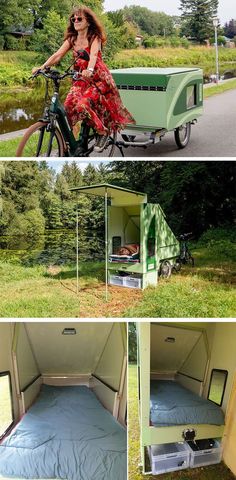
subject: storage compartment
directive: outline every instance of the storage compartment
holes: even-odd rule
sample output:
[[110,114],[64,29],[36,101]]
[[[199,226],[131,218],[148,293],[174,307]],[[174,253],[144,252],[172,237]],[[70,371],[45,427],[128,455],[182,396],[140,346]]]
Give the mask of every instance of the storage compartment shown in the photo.
[[218,463],[221,461],[222,453],[221,443],[217,440],[213,439],[206,439],[202,440],[198,440],[195,442],[187,442],[190,453],[190,467],[192,468],[209,465]]
[[137,276],[134,274],[131,275],[133,276],[127,275],[111,275],[110,273],[109,282],[112,285],[127,287],[132,288],[142,288],[142,280],[141,276]]
[[186,443],[169,443],[171,444],[153,445],[148,448],[152,474],[161,474],[167,472],[175,471],[185,469],[189,467],[190,455],[190,450]]

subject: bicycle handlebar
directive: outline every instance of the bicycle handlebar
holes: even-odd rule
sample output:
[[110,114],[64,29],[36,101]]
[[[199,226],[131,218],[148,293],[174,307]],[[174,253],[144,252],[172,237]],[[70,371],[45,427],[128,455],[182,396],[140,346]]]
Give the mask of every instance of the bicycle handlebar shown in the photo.
[[179,238],[182,240],[184,240],[188,238],[192,235],[193,232],[190,232],[186,233],[180,234]]
[[59,71],[55,70],[45,69],[47,70],[39,70],[33,74],[30,78],[31,79],[33,79],[40,75],[45,76],[43,77],[49,79],[54,80],[58,80],[60,81],[67,77],[73,77],[75,81],[76,80],[84,80],[84,81],[88,80],[87,78],[85,79],[81,74],[81,73],[75,70],[74,70],[61,74]]

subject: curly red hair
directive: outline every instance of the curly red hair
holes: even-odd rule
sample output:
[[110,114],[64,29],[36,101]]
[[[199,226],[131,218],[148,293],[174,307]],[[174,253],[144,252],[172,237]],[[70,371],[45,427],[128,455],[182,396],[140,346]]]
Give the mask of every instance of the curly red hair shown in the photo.
[[89,8],[83,5],[79,5],[74,8],[69,18],[69,23],[66,31],[64,36],[64,40],[68,39],[72,46],[77,38],[77,33],[71,20],[74,14],[83,14],[85,17],[89,25],[88,30],[88,42],[90,46],[94,40],[97,36],[101,41],[102,47],[106,42],[106,34],[104,28],[95,13]]

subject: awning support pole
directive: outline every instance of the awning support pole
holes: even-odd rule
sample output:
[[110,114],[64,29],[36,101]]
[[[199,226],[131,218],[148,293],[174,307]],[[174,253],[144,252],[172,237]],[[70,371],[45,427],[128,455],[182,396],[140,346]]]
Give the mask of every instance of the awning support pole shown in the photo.
[[106,296],[106,301],[108,301],[108,201],[107,188],[105,188],[105,275],[106,289],[105,298]]
[[76,292],[78,296],[79,290],[79,256],[78,252],[79,246],[79,232],[78,215],[78,205],[77,203],[76,218],[76,277],[77,281]]

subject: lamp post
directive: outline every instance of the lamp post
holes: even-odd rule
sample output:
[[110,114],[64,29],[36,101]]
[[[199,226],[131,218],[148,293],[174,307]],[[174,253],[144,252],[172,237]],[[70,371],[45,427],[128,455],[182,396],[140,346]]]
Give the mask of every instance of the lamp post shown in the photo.
[[218,40],[217,35],[218,21],[218,17],[213,17],[213,24],[215,31],[215,48],[216,66],[216,83],[218,83],[219,79],[219,66],[218,49]]

